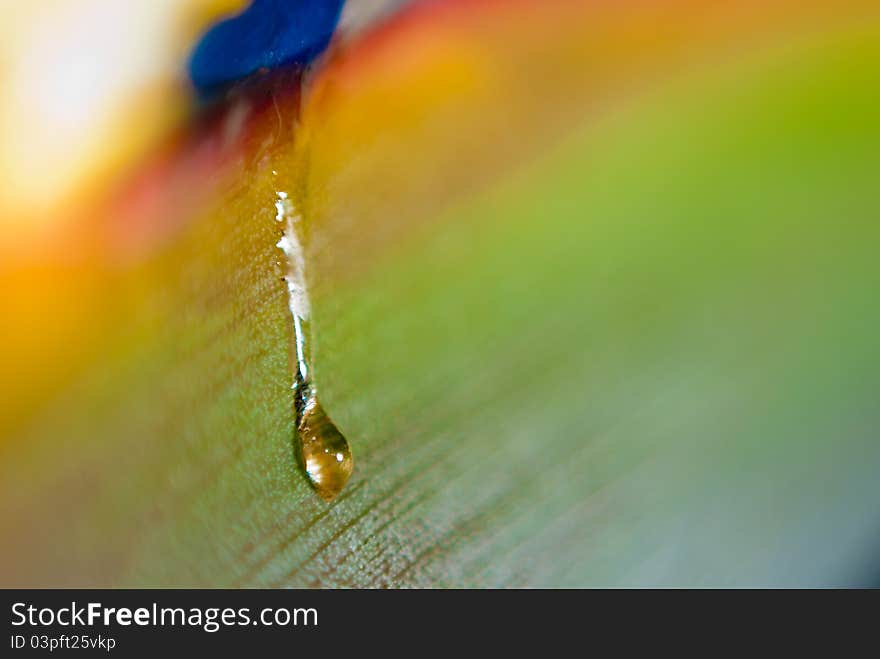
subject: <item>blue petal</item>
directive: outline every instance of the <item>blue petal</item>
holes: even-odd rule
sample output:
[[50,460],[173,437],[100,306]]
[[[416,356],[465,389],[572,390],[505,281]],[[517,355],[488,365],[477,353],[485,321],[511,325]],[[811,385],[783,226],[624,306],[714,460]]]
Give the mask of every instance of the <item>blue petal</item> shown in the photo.
[[195,48],[189,61],[189,75],[197,91],[203,96],[210,95],[225,86],[262,68],[273,68],[281,65],[296,64],[305,65],[325,49],[338,22],[344,0],[253,0],[252,4],[242,13],[218,24],[208,31]]

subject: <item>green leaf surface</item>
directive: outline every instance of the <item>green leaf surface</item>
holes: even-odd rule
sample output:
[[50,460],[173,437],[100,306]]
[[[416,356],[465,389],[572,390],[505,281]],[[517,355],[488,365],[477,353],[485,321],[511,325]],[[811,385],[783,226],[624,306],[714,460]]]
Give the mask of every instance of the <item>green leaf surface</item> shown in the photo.
[[3,585],[276,586],[846,585],[872,579],[880,530],[878,511],[878,283],[878,34],[865,30],[692,72],[573,122],[561,140],[475,192],[416,204],[422,218],[366,254],[352,237],[336,250],[339,221],[353,233],[373,230],[357,218],[357,200],[309,198],[316,374],[324,405],[349,439],[357,464],[349,486],[332,506],[315,496],[293,458],[287,301],[277,265],[273,175],[259,164],[164,253],[115,279],[113,336],[102,355],[11,442],[0,446],[0,581]]

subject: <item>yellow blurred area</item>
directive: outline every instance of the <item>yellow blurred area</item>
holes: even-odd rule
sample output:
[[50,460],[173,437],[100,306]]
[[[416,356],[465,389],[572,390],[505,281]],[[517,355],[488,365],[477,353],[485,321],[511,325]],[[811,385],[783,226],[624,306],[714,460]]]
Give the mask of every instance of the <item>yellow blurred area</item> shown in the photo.
[[245,5],[244,0],[48,0],[40,2],[5,2],[0,5],[0,217],[0,245],[39,235],[100,187],[111,184],[118,169],[137,156],[180,119],[187,106],[188,96],[182,65],[197,36],[210,22]]
[[[701,72],[707,57],[736,58],[757,45],[847,23],[872,5],[868,1],[852,0],[844,12],[818,0],[779,0],[769,3],[747,0],[736,4],[702,0],[609,3],[476,0],[470,2],[451,0],[416,7],[409,15],[380,29],[350,52],[343,44],[312,82],[305,99],[295,152],[283,168],[297,173],[297,162],[307,162],[303,214],[321,227],[325,240],[334,247],[316,254],[316,268],[337,275],[353,273],[362,263],[371,261],[379,244],[395,242],[407,227],[422,217],[425,199],[449,200],[453,191],[472,190],[558,140],[567,127],[582,122],[586,114],[601,114],[618,99],[643,89],[654,76],[670,70]],[[359,231],[350,230],[350,217],[359,217]],[[396,199],[395,213],[388,213],[388,198]]]

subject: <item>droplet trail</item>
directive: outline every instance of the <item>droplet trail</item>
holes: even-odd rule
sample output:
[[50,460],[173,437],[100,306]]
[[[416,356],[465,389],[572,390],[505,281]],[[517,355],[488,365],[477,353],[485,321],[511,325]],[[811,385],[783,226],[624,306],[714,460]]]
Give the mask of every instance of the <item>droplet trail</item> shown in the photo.
[[288,304],[293,322],[292,358],[294,374],[292,387],[295,393],[295,424],[297,451],[300,462],[317,494],[329,502],[337,497],[353,473],[353,460],[348,442],[324,410],[317,397],[317,390],[310,376],[308,322],[310,308],[306,284],[304,252],[295,226],[299,219],[286,192],[277,192],[275,221],[285,222],[284,234],[276,246],[286,254],[287,266],[285,277],[288,291]]

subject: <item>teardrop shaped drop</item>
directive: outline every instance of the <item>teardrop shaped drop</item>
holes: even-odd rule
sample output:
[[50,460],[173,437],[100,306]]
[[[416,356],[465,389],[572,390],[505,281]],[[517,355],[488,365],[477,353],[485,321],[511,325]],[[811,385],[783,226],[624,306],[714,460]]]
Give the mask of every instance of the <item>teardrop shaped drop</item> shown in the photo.
[[353,459],[346,439],[327,415],[316,397],[310,397],[299,416],[298,431],[299,445],[302,463],[315,490],[324,500],[329,502],[336,498],[347,482],[353,471]]
[[310,377],[308,317],[310,307],[306,285],[304,251],[295,226],[301,219],[296,212],[287,192],[277,191],[275,205],[275,221],[287,221],[283,234],[277,245],[287,257],[287,271],[284,277],[288,291],[288,306],[293,322],[293,337],[291,352],[294,373],[293,384],[297,447],[298,458],[317,494],[329,502],[336,498],[351,476],[353,469],[353,459],[346,439],[327,415],[317,398],[317,390]]

